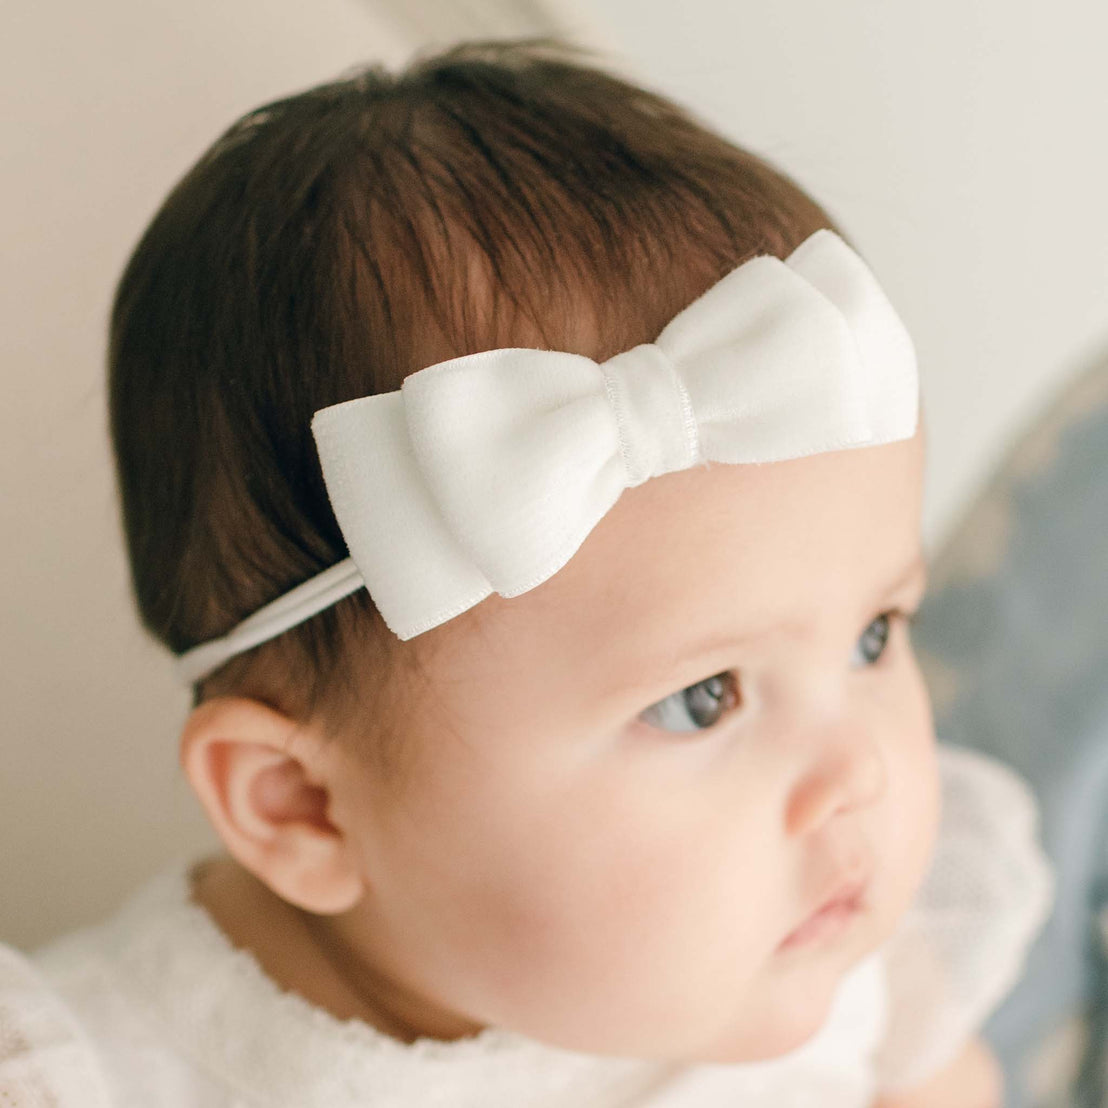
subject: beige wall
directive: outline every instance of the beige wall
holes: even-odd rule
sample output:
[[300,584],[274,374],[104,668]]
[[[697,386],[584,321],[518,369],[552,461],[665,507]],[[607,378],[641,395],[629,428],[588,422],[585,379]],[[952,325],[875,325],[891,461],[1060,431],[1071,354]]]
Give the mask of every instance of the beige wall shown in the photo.
[[[193,853],[214,841],[177,771],[175,737],[187,703],[163,656],[138,632],[128,596],[103,426],[102,345],[111,287],[134,240],[170,184],[230,119],[267,98],[323,79],[364,58],[397,61],[407,53],[367,0],[192,0],[103,0],[98,4],[18,5],[5,14],[0,43],[3,131],[0,135],[0,282],[2,517],[0,644],[4,721],[0,767],[0,938],[27,947],[101,914],[169,855]],[[934,546],[985,475],[1010,437],[1108,334],[1108,146],[1102,141],[1108,78],[1100,53],[1108,37],[1108,9],[1097,0],[1046,6],[987,0],[878,5],[861,1],[742,5],[719,0],[592,0],[589,25],[619,45],[622,66],[700,108],[733,136],[774,159],[822,199],[870,259],[915,335],[921,358],[931,446],[926,532]]]

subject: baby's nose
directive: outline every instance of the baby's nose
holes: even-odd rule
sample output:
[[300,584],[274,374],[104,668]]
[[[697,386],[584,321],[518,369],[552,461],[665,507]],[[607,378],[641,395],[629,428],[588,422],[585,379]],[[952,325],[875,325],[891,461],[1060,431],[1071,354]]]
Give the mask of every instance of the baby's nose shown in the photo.
[[878,746],[867,734],[843,737],[823,748],[815,762],[797,782],[789,799],[786,815],[786,830],[791,835],[802,836],[818,829],[831,818],[875,802],[885,791],[887,777],[885,763]]

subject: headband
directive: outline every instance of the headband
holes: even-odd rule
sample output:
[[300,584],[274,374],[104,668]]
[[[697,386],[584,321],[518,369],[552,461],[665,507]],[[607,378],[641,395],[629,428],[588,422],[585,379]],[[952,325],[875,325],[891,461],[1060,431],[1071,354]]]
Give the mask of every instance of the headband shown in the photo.
[[437,363],[406,376],[400,389],[317,410],[312,427],[331,504],[351,556],[258,610],[226,634],[179,655],[178,675],[195,682],[230,658],[294,626],[365,586],[389,629],[404,641],[455,617],[492,593],[511,598],[537,586],[562,568],[625,489],[660,475],[712,461],[736,464],[765,463],[911,438],[918,419],[918,376],[913,341],[865,262],[835,233],[823,228],[809,237],[786,258],[758,255],[734,269],[673,318],[653,343],[642,344],[600,363],[573,353],[521,348],[494,349]]

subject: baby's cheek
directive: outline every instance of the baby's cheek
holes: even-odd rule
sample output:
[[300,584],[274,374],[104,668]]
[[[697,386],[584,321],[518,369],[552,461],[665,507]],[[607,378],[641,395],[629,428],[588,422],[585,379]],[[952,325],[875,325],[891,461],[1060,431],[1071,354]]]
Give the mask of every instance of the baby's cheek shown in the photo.
[[914,828],[913,843],[918,872],[921,879],[930,861],[939,827],[942,803],[941,784],[936,741],[933,731],[929,730],[920,733],[912,750],[913,756],[910,771],[915,802],[916,820]]
[[884,906],[886,932],[891,933],[916,894],[930,864],[939,824],[941,797],[937,760],[933,735],[921,734],[903,743],[893,787],[889,792],[883,812],[885,827],[882,836],[888,847],[885,863],[885,878],[889,883],[889,895]]
[[486,999],[499,1007],[495,1017],[520,1030],[573,1049],[663,1053],[697,1048],[733,1017],[759,964],[751,952],[765,948],[767,876],[751,871],[760,862],[724,852],[724,839],[711,844],[689,842],[621,844],[621,848],[603,852],[597,843],[589,854],[548,858],[545,870],[517,886],[517,895],[494,906],[496,939],[490,950],[489,968],[496,994]]

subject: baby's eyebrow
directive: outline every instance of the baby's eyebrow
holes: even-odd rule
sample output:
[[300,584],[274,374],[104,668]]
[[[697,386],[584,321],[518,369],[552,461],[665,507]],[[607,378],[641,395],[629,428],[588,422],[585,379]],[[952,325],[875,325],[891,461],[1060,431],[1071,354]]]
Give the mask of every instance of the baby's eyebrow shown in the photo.
[[[695,643],[687,644],[666,657],[647,660],[633,667],[635,675],[630,683],[614,688],[611,692],[625,695],[658,688],[664,685],[676,662],[705,656],[730,648],[745,646],[764,638],[772,631],[778,632],[784,630],[795,633],[802,629],[797,623],[779,624],[738,634],[730,632],[717,632]],[[928,566],[925,556],[921,553],[889,582],[882,586],[871,599],[869,607],[875,611],[919,578],[926,582]]]
[[928,574],[928,564],[922,552],[906,569],[903,573],[881,591],[875,599],[874,603],[879,604],[888,599],[919,578],[926,581]]

